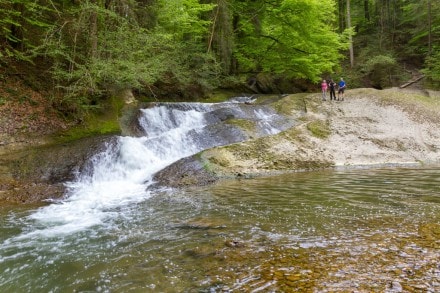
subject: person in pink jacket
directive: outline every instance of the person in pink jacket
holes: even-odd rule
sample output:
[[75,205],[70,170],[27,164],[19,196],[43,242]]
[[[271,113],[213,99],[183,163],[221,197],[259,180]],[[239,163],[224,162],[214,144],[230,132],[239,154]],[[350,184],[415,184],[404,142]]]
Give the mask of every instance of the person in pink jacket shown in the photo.
[[322,94],[322,100],[325,101],[326,99],[326,95],[328,87],[328,85],[326,81],[327,80],[323,80],[321,84]]

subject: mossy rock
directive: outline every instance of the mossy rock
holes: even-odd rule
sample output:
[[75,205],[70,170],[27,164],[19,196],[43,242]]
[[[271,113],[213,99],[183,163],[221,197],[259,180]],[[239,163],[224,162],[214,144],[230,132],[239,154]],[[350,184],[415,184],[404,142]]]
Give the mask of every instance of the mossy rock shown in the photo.
[[310,122],[307,124],[307,128],[312,134],[314,136],[321,139],[324,139],[329,137],[331,133],[331,129],[330,129],[328,121],[317,120]]

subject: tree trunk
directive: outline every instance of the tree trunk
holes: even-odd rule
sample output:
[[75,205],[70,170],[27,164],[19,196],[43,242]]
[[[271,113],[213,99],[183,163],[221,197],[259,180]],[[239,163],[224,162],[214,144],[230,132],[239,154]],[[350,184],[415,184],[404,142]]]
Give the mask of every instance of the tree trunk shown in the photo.
[[[96,7],[93,7],[90,18],[90,55],[92,59],[97,57],[98,41],[98,19],[97,14]],[[97,1],[95,0],[92,3],[97,6]]]
[[379,35],[379,49],[382,50],[382,45],[385,28],[384,9],[383,1],[381,0],[379,4],[378,10],[379,18],[379,24],[380,28]]
[[430,56],[432,52],[432,5],[431,0],[428,0],[428,56]]
[[228,4],[226,0],[217,0],[217,6],[214,12],[212,23],[212,27],[211,34],[209,38],[208,47],[208,53],[212,50],[215,52],[222,62],[223,72],[225,74],[230,74],[232,69],[232,54],[234,41],[233,40],[233,22]]
[[370,21],[370,17],[369,4],[369,0],[364,0],[364,16],[367,21]]
[[[354,59],[353,44],[353,40],[351,35],[350,34],[349,40],[349,44],[350,62],[351,68],[355,67],[354,66]],[[347,9],[347,28],[351,28],[351,19],[350,4],[350,0],[348,0],[346,1]]]
[[345,9],[344,4],[345,4],[344,0],[338,0],[338,15],[339,31],[342,33],[344,30],[346,26],[345,23]]

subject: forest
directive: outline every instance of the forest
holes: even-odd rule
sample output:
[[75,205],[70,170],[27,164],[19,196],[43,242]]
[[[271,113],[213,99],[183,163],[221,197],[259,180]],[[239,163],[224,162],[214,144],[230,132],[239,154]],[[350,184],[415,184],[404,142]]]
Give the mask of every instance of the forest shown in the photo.
[[54,106],[62,111],[78,115],[95,107],[120,91],[129,90],[139,97],[152,100],[173,99],[187,100],[202,99],[217,89],[231,89],[238,92],[273,93],[311,91],[321,78],[337,78],[343,75],[350,87],[372,87],[380,89],[401,84],[416,74],[424,75],[424,87],[440,88],[440,1],[426,0],[158,0],[0,0],[0,77],[5,80],[10,74],[31,75],[28,79],[43,78],[43,88],[51,93],[48,98]]

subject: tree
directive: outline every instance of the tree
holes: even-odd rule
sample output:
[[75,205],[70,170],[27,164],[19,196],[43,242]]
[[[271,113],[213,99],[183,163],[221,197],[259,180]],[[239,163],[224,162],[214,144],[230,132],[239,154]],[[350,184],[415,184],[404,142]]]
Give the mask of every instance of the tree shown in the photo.
[[329,0],[285,0],[268,2],[262,1],[256,1],[251,8],[256,7],[255,13],[250,13],[249,7],[245,12],[240,11],[239,30],[238,35],[240,39],[236,49],[235,54],[241,67],[242,71],[255,71],[270,72],[296,78],[303,78],[317,81],[323,72],[332,72],[342,56],[340,50],[347,47],[348,41],[341,41],[341,36],[334,31],[332,20],[335,12],[333,1]]
[[[182,88],[189,84],[199,84],[203,87],[209,87],[211,82],[215,82],[217,70],[215,59],[206,50],[204,39],[208,34],[210,21],[202,18],[202,14],[213,9],[212,4],[200,4],[195,0],[174,0],[170,1],[160,0],[149,2],[149,7],[154,13],[154,22],[144,21],[137,16],[138,9],[135,1],[121,0],[106,1],[94,0],[85,1],[68,6],[64,16],[51,32],[46,53],[55,61],[53,72],[57,82],[57,88],[61,90],[60,95],[69,104],[76,104],[73,111],[80,111],[89,107],[91,97],[112,94],[121,90],[150,89],[158,81],[171,83]],[[142,22],[148,24],[148,28],[141,26]]]
[[[351,33],[349,36],[349,47],[350,63],[352,69],[354,66],[354,56],[353,43],[353,39]],[[351,19],[350,4],[350,0],[347,0],[346,4],[347,14],[347,28],[350,29],[351,29]]]
[[234,38],[233,13],[230,3],[225,0],[215,0],[216,7],[213,11],[211,19],[212,19],[211,30],[208,41],[208,51],[209,53],[212,49],[215,53],[222,66],[222,72],[224,75],[233,74],[235,69],[233,65],[233,51],[235,44]]
[[40,41],[46,30],[50,25],[47,17],[51,10],[50,5],[44,2],[41,3],[37,1],[19,0],[9,1],[11,0],[0,0],[0,42],[1,46],[0,53],[0,61],[9,58],[15,58],[23,60],[30,60],[30,51],[35,47],[40,45]]

